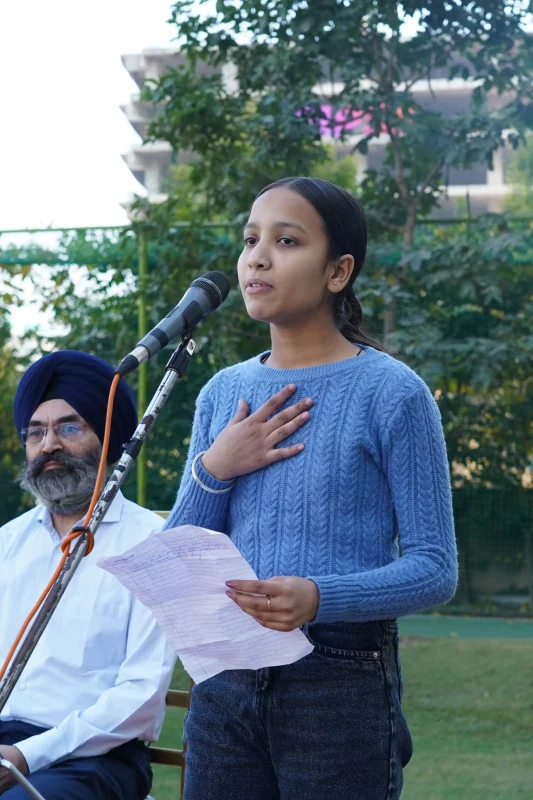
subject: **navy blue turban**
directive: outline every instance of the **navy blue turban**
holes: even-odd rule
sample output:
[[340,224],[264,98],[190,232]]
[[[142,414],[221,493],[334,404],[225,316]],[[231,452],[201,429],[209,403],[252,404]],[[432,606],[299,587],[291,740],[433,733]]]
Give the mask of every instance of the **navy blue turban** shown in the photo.
[[[104,435],[107,400],[114,373],[113,367],[98,357],[74,350],[65,350],[46,355],[31,365],[20,380],[14,400],[14,413],[17,432],[27,427],[37,407],[46,400],[63,399],[91,426],[102,443]],[[136,404],[133,392],[123,377],[118,385],[115,397],[109,448],[107,461],[111,464],[120,458],[123,445],[131,438],[138,421]]]

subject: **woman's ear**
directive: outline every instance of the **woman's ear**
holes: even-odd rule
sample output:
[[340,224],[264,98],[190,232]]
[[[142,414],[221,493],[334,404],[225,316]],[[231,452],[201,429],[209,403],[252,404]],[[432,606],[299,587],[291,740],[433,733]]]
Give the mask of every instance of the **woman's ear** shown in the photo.
[[341,291],[345,288],[349,281],[353,272],[354,266],[354,260],[353,256],[349,254],[345,254],[333,264],[330,269],[330,276],[328,282],[328,288],[331,292],[336,293]]

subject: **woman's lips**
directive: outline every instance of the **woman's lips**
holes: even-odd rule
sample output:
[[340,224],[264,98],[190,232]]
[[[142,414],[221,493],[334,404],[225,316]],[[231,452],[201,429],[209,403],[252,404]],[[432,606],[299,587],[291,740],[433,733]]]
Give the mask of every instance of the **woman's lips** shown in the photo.
[[256,294],[265,293],[273,290],[273,286],[261,283],[251,283],[246,286],[246,292],[249,294]]

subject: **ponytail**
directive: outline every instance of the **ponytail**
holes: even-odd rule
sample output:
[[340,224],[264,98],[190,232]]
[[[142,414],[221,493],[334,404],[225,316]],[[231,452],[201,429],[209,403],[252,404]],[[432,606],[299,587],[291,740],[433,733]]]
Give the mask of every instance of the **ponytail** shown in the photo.
[[369,337],[365,330],[365,325],[363,311],[360,303],[353,290],[353,284],[344,291],[335,296],[334,303],[334,316],[337,326],[344,337],[349,341],[356,344],[359,343],[370,346],[380,351],[384,351],[383,347]]

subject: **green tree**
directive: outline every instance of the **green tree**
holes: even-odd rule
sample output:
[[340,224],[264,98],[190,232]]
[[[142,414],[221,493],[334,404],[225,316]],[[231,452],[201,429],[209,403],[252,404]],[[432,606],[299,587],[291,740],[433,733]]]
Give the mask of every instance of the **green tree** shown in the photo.
[[[160,106],[160,114],[151,127],[151,135],[194,153],[193,178],[212,210],[232,214],[246,210],[256,191],[269,181],[286,174],[307,174],[326,156],[320,133],[326,128],[336,132],[342,142],[350,137],[355,120],[362,121],[364,134],[355,147],[364,153],[370,141],[385,133],[389,141],[384,168],[368,174],[363,185],[367,208],[381,226],[402,235],[404,249],[412,249],[417,216],[426,214],[437,204],[448,169],[486,161],[490,167],[493,153],[506,138],[515,147],[533,119],[532,90],[533,67],[529,37],[525,34],[526,8],[512,1],[443,4],[438,0],[381,3],[332,0],[317,3],[277,0],[269,2],[220,0],[214,13],[205,13],[204,4],[183,0],[175,4],[172,16],[185,62],[147,89],[144,96]],[[458,76],[475,81],[470,107],[450,119],[418,103],[411,89],[417,81],[429,79],[437,71],[450,78]],[[391,276],[384,322],[385,336],[396,330],[397,298],[403,276],[401,269]],[[495,108],[486,103],[490,92],[500,99]],[[405,24],[415,24],[411,37],[405,36]]]
[[13,413],[13,400],[20,374],[19,367],[23,362],[17,359],[12,345],[10,341],[10,328],[5,314],[0,314],[0,476],[0,525],[15,517],[28,507],[29,499],[23,498],[16,482],[24,459],[24,453],[15,428]]
[[[415,250],[409,252],[401,295],[402,308],[396,337],[403,356],[433,387],[442,410],[455,491],[463,581],[462,599],[472,602],[475,572],[493,559],[511,558],[517,569],[532,562],[533,547],[527,522],[531,501],[523,496],[533,449],[533,341],[530,322],[533,309],[533,231],[527,226],[510,225],[502,216],[492,216],[468,225],[420,227]],[[67,333],[54,341],[43,340],[38,351],[67,346],[83,348],[116,364],[137,339],[136,303],[139,290],[135,272],[136,236],[130,228],[119,239],[74,235],[65,238],[56,253],[47,253],[48,275],[41,288],[43,308],[52,309]],[[248,319],[238,292],[234,288],[221,313],[215,312],[194,333],[199,346],[185,379],[179,384],[148,441],[148,505],[167,508],[172,504],[186,454],[194,403],[200,388],[217,369],[256,354],[268,346],[267,328]],[[148,292],[149,325],[155,324],[179,298],[201,270],[216,268],[227,271],[233,286],[239,228],[235,226],[202,226],[173,223],[178,212],[171,203],[148,209],[145,220],[135,227],[148,240]],[[360,282],[359,294],[370,317],[377,318],[383,307],[383,293],[389,271],[406,256],[399,243],[383,241],[372,246],[367,272]],[[478,505],[499,510],[497,519],[508,520],[507,526],[494,531],[490,549],[480,532],[485,524]],[[165,352],[149,364],[149,397],[163,372]],[[12,376],[4,427],[12,432],[11,405],[15,382]],[[21,262],[32,262],[46,254],[29,250],[19,253]],[[125,493],[134,498],[135,482],[130,480]],[[517,514],[511,517],[504,509],[517,506]],[[67,264],[87,264],[76,271]],[[15,436],[13,452],[21,454]]]
[[16,249],[7,247],[0,254],[0,526],[31,506],[32,500],[28,495],[23,496],[17,484],[17,480],[24,460],[24,452],[14,425],[13,406],[14,396],[19,379],[29,360],[26,348],[20,348],[20,343],[13,340],[10,321],[10,312],[24,303],[25,287],[21,279],[28,279],[32,271],[32,262],[14,255]]
[[507,211],[516,215],[533,216],[533,135],[528,134],[525,143],[518,148],[514,154],[509,165],[507,181],[511,188],[511,194],[507,199],[505,205]]
[[[524,6],[513,2],[389,3],[329,0],[319,3],[220,0],[213,13],[205,13],[205,6],[183,0],[174,5],[173,18],[185,63],[163,77],[144,94],[160,107],[150,134],[196,154],[190,176],[213,210],[229,218],[245,210],[261,185],[284,174],[319,173],[327,164],[328,153],[321,135],[329,129],[346,148],[358,123],[354,148],[364,154],[370,142],[385,135],[388,141],[383,168],[367,172],[358,189],[373,224],[367,277],[359,279],[359,293],[375,328],[381,325],[388,348],[409,360],[446,399],[452,395],[462,414],[446,411],[455,424],[453,458],[472,463],[464,439],[477,448],[484,440],[484,455],[478,454],[476,468],[488,483],[487,466],[509,477],[523,474],[531,441],[519,410],[530,390],[528,381],[519,380],[513,396],[521,433],[517,464],[502,441],[510,425],[499,425],[491,438],[489,421],[498,418],[498,402],[509,403],[517,344],[527,370],[531,364],[530,344],[522,320],[527,319],[529,268],[517,265],[512,254],[525,246],[523,236],[489,220],[476,229],[457,230],[449,235],[429,236],[417,223],[438,205],[449,169],[484,162],[491,168],[493,153],[507,140],[513,148],[524,139],[533,119],[533,62]],[[419,102],[413,88],[418,81],[432,81],[434,75],[472,81],[471,100],[465,109],[450,118]],[[473,425],[482,408],[487,425]],[[476,470],[467,469],[472,480]]]
[[[9,249],[10,262],[41,263],[39,270],[34,270],[34,282],[41,300],[41,311],[53,312],[54,321],[62,332],[54,336],[30,329],[25,337],[39,354],[58,348],[74,348],[97,354],[115,366],[137,341],[137,305],[139,290],[137,275],[138,236],[146,237],[148,256],[146,299],[149,327],[153,327],[178,301],[199,274],[215,268],[229,273],[232,286],[236,284],[234,274],[237,252],[235,228],[175,224],[175,219],[180,216],[179,201],[151,208],[145,219],[117,235],[101,232],[73,233],[62,238],[56,251],[44,251],[39,248]],[[218,369],[266,347],[266,331],[257,331],[246,314],[235,287],[225,303],[223,315],[215,312],[194,331],[197,351],[184,378],[179,382],[152,433],[146,447],[148,502],[151,508],[168,508],[172,505],[186,454],[195,400],[202,386]],[[148,400],[152,396],[164,373],[164,365],[177,343],[173,343],[148,364]],[[130,475],[124,491],[134,500],[136,492],[134,478]],[[136,390],[138,373],[128,379]]]

